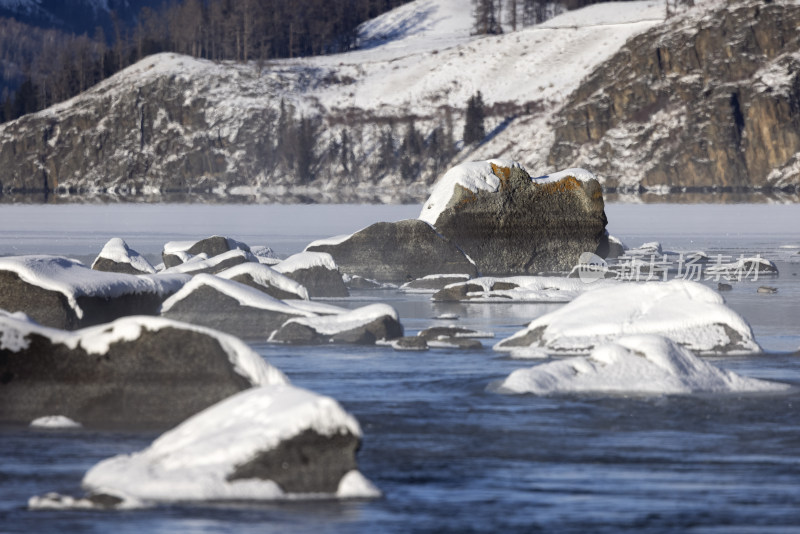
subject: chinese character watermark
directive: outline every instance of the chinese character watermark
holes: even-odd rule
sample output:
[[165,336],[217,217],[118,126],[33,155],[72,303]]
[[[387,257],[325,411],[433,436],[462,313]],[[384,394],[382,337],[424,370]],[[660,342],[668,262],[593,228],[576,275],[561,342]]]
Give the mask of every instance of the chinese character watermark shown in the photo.
[[673,279],[696,281],[758,281],[760,275],[777,273],[776,265],[758,255],[745,257],[742,253],[736,261],[730,256],[719,254],[712,259],[701,253],[681,254],[653,254],[649,256],[635,255],[624,255],[618,258],[614,264],[610,264],[604,259],[595,254],[586,252],[580,256],[579,263],[574,270],[583,282],[590,283],[606,278],[612,278],[617,280],[642,282],[647,281],[666,281]]

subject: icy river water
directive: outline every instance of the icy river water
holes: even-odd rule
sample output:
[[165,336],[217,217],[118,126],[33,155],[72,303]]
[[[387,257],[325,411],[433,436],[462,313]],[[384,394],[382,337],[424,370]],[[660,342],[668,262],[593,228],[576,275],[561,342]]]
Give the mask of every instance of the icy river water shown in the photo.
[[[495,333],[482,351],[403,353],[382,347],[286,347],[255,343],[254,348],[298,385],[334,397],[360,421],[364,434],[359,468],[385,495],[378,500],[179,505],[120,512],[27,510],[28,497],[52,491],[78,496],[83,473],[103,458],[145,448],[157,433],[43,430],[15,427],[0,427],[0,532],[43,533],[230,532],[234,533],[599,532],[787,533],[800,531],[800,353],[800,228],[800,205],[608,205],[609,230],[630,246],[659,240],[664,249],[734,256],[760,254],[778,264],[780,276],[735,284],[725,301],[749,321],[765,354],[712,358],[712,363],[744,375],[794,384],[789,393],[750,395],[628,396],[573,395],[548,397],[499,395],[485,390],[489,383],[537,362],[513,360],[491,350],[491,345],[558,305],[530,304],[433,304],[426,295],[406,295],[393,291],[357,292],[333,303],[351,308],[378,300],[395,306],[408,333],[442,322],[433,318],[447,312],[459,315],[458,325]],[[253,245],[266,244],[283,255],[301,250],[312,239],[354,231],[375,221],[416,217],[420,206],[187,206],[143,205],[83,206],[0,206],[0,254],[55,253],[91,260],[109,237],[121,237],[141,253],[156,254],[165,241],[228,235]],[[759,294],[755,289],[764,284],[779,288],[776,294]]]

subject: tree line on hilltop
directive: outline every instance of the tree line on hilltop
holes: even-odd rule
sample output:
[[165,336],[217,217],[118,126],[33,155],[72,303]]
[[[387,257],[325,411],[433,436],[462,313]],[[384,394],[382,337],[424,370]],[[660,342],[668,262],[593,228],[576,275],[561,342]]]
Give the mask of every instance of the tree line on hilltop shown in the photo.
[[[159,9],[144,7],[133,25],[127,25],[112,13],[111,36],[99,26],[93,36],[69,34],[58,30],[35,28],[12,19],[0,19],[0,81],[4,82],[0,103],[0,123],[47,107],[76,95],[109,76],[149,55],[161,52],[174,52],[212,60],[258,61],[342,52],[355,47],[358,26],[363,22],[405,3],[410,0],[225,0],[172,0]],[[11,89],[16,80],[16,90]]]
[[[598,3],[606,2],[609,0],[472,0],[474,18],[473,33],[481,35],[500,34],[504,32],[504,28],[513,31],[543,22],[563,12],[576,9]],[[665,0],[665,15],[668,17],[680,11],[685,7],[694,5],[694,0]]]

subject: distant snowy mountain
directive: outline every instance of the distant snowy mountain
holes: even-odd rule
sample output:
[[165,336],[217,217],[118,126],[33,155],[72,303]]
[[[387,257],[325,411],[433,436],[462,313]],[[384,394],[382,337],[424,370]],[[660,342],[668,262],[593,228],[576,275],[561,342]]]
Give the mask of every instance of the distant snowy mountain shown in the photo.
[[[800,11],[795,1],[775,0],[764,9],[754,0],[744,0],[736,5],[710,0],[665,24],[664,0],[598,4],[560,15],[543,24],[496,36],[472,36],[471,0],[416,0],[361,26],[358,50],[343,54],[273,61],[261,64],[217,63],[167,53],[149,57],[69,101],[0,127],[0,186],[6,195],[14,191],[100,192],[143,195],[157,199],[188,191],[218,196],[256,199],[419,201],[426,197],[429,185],[449,166],[462,161],[503,157],[520,161],[535,176],[583,162],[609,184],[670,186],[645,172],[674,165],[669,159],[647,166],[601,164],[602,146],[625,147],[625,139],[613,135],[662,135],[657,127],[636,130],[636,120],[650,119],[649,102],[636,100],[649,87],[667,87],[668,78],[658,79],[659,59],[691,45],[701,61],[720,62],[716,55],[734,45],[717,36],[718,41],[702,42],[707,27],[723,27],[733,17],[759,17],[755,12],[792,15]],[[572,95],[594,102],[586,79],[612,82],[614,76],[647,80],[627,97],[631,124],[599,130],[590,159],[582,159],[581,146],[563,143],[581,135],[568,128],[571,124],[587,129],[581,110],[608,122],[624,116],[627,110],[591,107]],[[466,102],[479,91],[485,103],[487,136],[481,144],[465,146],[461,141]],[[794,43],[792,36],[757,34],[764,54],[752,56],[755,66],[782,54],[780,42]],[[626,65],[631,53],[642,58],[640,71],[612,71],[597,80],[605,65]],[[703,99],[701,93],[675,93],[675,98]],[[705,185],[722,184],[711,173]],[[634,36],[639,49],[625,48]],[[726,62],[751,60],[741,54]],[[785,153],[800,152],[787,142]],[[658,148],[657,140],[637,142]],[[659,41],[676,48],[659,50]],[[791,183],[791,174],[783,173],[783,183]],[[604,170],[627,173],[623,179]],[[630,157],[620,150],[614,158]]]

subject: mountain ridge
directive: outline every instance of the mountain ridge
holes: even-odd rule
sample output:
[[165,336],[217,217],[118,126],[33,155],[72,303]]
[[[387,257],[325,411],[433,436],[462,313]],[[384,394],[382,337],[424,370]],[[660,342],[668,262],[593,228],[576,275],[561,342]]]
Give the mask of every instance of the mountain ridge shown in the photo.
[[[417,0],[365,25],[360,37],[368,48],[344,54],[247,64],[203,61],[168,53],[149,57],[67,102],[0,127],[0,185],[6,198],[37,192],[62,196],[104,194],[158,201],[183,192],[203,194],[222,201],[420,201],[426,197],[428,186],[448,167],[462,161],[500,157],[521,161],[533,176],[572,166],[569,157],[550,159],[565,104],[591,73],[613,58],[631,37],[644,36],[663,22],[664,4],[658,1],[627,2],[622,12],[617,4],[599,4],[564,14],[538,26],[500,36],[482,37],[471,36],[467,18],[443,15],[466,0]],[[486,138],[477,145],[464,145],[460,139],[466,101],[480,90],[486,103]],[[403,34],[406,42],[384,38],[398,22],[417,13],[428,13]],[[618,187],[620,180],[600,173],[608,188]],[[712,0],[701,9],[724,9],[724,4]],[[417,38],[427,28],[436,30],[426,39]],[[685,25],[694,20],[690,11],[684,17]],[[648,182],[642,187],[657,188],[663,184]]]

